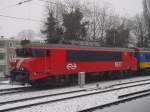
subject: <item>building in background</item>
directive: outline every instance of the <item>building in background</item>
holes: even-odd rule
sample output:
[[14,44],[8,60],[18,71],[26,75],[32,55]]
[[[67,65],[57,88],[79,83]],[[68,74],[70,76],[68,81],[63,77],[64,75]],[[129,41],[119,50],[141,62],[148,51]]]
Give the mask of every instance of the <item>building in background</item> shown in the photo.
[[34,39],[30,40],[31,44],[45,44],[45,40],[42,38],[36,38],[38,39]]
[[3,78],[7,75],[9,75],[9,70],[10,68],[9,61],[16,57],[16,55],[15,51],[16,47],[19,47],[20,45],[20,41],[17,40],[13,38],[9,39],[2,37],[0,37],[0,78]]

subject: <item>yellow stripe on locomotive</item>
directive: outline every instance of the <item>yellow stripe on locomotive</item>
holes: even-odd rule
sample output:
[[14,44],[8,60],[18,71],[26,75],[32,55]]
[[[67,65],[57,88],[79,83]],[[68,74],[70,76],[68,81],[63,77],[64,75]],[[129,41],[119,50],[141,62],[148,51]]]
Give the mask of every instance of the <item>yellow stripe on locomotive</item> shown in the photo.
[[139,62],[139,68],[142,69],[150,68],[150,62]]

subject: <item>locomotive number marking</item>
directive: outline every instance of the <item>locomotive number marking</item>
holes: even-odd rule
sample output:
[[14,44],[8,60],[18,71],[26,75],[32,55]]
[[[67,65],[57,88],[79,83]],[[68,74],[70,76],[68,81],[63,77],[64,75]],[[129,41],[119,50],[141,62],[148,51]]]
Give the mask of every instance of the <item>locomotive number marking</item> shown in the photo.
[[115,62],[115,67],[122,67],[122,62]]
[[71,63],[69,64],[67,64],[66,67],[68,70],[73,70],[77,69],[77,65],[74,63],[75,64]]

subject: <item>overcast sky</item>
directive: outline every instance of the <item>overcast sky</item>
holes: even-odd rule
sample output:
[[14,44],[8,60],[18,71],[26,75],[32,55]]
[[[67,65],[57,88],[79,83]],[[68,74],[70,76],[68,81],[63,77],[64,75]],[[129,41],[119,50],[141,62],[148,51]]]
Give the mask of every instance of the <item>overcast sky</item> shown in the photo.
[[[1,17],[1,15],[13,16],[18,17],[25,18],[29,18],[38,20],[42,20],[43,17],[44,19],[45,12],[44,14],[45,8],[45,3],[40,1],[41,0],[33,0],[33,1],[29,3],[25,3],[19,6],[16,6],[15,4],[22,1],[26,1],[24,0],[0,0],[0,37],[1,35],[9,37],[17,36],[18,32],[19,32],[25,29],[31,29],[35,31],[36,33],[39,32],[42,25],[42,23],[38,22],[27,21],[12,19]],[[127,16],[131,17],[138,13],[141,13],[142,11],[142,0],[98,0],[96,1],[110,3],[115,11],[117,13],[123,16]]]

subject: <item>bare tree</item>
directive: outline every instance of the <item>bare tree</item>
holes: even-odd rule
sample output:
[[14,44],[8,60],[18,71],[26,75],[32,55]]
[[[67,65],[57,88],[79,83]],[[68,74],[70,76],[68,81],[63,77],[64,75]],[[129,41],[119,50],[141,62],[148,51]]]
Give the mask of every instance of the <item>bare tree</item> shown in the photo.
[[106,23],[108,16],[108,12],[107,8],[103,7],[104,8],[99,8],[98,6],[94,6],[92,11],[91,9],[90,11],[90,9],[85,11],[85,9],[83,13],[86,17],[86,19],[88,19],[90,23],[89,26],[88,34],[90,38],[90,40],[103,40],[104,35],[106,27]]
[[22,30],[22,31],[18,33],[18,37],[23,40],[25,39],[28,40],[32,40],[36,35],[34,31],[30,29],[25,29],[27,30]]
[[[83,19],[81,20],[81,24],[84,23],[86,23],[88,20],[88,23],[85,28],[86,29],[82,29],[87,31],[86,37],[85,35],[84,40],[93,41],[99,41],[100,44],[104,44],[106,39],[106,30],[108,30],[112,28],[117,28],[121,24],[123,20],[117,15],[114,14],[113,11],[112,7],[109,5],[103,5],[99,4],[98,0],[94,2],[91,2],[91,0],[64,0],[64,1],[62,4],[60,0],[55,0],[56,5],[50,4],[49,6],[54,13],[54,17],[58,20],[57,24],[59,25],[57,26],[62,26],[63,22],[62,20],[63,20],[62,14],[67,13],[73,12],[76,10],[74,9],[79,9],[83,15]],[[66,29],[67,28],[63,27],[63,30],[66,31]]]
[[146,28],[144,19],[143,15],[136,15],[132,21],[130,23],[131,27],[130,28],[132,32],[133,32],[136,37],[137,41],[137,46],[141,47],[145,47],[146,45],[145,41],[146,41],[147,28]]
[[148,40],[146,40],[150,42],[150,0],[143,0],[143,12],[146,26],[147,28],[148,34],[147,38],[148,36]]
[[89,31],[90,39],[93,40],[99,41],[101,45],[105,43],[106,31],[107,30],[111,29],[112,28],[118,27],[121,23],[121,21],[119,17],[118,16],[118,15],[111,14],[113,13],[109,10],[113,10],[109,7],[103,7],[101,8],[97,6],[97,8],[95,5],[94,10],[94,12],[90,11],[88,15],[89,15],[89,19],[90,23]]

